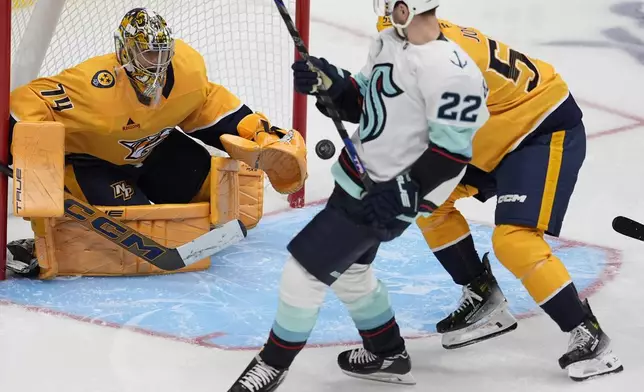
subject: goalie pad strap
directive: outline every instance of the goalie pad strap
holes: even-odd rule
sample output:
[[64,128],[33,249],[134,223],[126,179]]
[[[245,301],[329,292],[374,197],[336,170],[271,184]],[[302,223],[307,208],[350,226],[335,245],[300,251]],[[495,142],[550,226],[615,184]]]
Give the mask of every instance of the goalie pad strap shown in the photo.
[[233,159],[222,157],[211,157],[210,192],[210,220],[211,224],[216,225],[222,224],[239,217],[239,185],[238,174],[241,163]]
[[239,218],[248,229],[255,227],[262,217],[263,213],[264,181],[264,171],[254,169],[242,163],[239,172]]

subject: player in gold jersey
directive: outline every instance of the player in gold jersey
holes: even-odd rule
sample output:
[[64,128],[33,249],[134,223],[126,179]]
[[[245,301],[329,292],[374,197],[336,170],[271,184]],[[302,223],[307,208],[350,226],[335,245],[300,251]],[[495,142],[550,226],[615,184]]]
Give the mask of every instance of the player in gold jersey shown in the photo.
[[[623,370],[619,359],[612,354],[610,340],[600,327],[587,302],[582,302],[566,268],[544,240],[545,233],[558,236],[585,155],[586,137],[581,112],[564,81],[551,65],[523,54],[473,28],[459,26],[445,20],[440,20],[442,34],[464,49],[482,71],[489,89],[488,106],[491,119],[474,135],[472,160],[462,181],[447,201],[429,217],[417,218],[417,223],[434,254],[456,283],[463,286],[463,294],[457,309],[437,324],[444,348],[457,348],[503,334],[516,328],[517,322],[508,310],[507,302],[491,271],[487,253],[480,259],[475,247],[468,223],[454,205],[458,199],[473,197],[484,201],[496,195],[495,229],[492,238],[494,252],[499,261],[519,279],[533,298],[561,329],[570,334],[569,349],[558,361],[574,381]],[[390,26],[389,18],[380,16],[377,25],[379,31]]]
[[[116,52],[91,58],[54,76],[39,78],[12,91],[10,99],[11,129],[21,122],[58,122],[64,124],[64,186],[66,191],[92,205],[107,206],[129,206],[189,203],[209,200],[211,189],[211,155],[195,139],[226,152],[234,159],[246,163],[250,170],[261,169],[267,174],[274,188],[283,193],[292,193],[301,187],[306,177],[306,149],[301,135],[295,130],[285,130],[271,125],[265,116],[252,110],[226,88],[208,80],[203,57],[185,42],[174,38],[171,30],[161,16],[149,9],[135,8],[124,16],[115,35]],[[21,253],[24,262],[30,263],[33,239],[9,246],[16,258]],[[41,143],[48,143],[46,132],[37,135]],[[261,216],[261,199],[258,208]]]

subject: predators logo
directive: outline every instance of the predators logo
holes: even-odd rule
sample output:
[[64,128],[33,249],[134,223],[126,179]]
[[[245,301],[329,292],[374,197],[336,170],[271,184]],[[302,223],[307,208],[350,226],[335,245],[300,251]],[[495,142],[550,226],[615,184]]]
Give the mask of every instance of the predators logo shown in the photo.
[[131,199],[135,192],[132,186],[131,186],[125,181],[120,181],[111,185],[114,193],[114,198],[117,199],[121,198],[126,201]]
[[94,87],[101,88],[109,88],[115,85],[115,79],[113,75],[109,71],[105,70],[101,70],[96,73],[92,79],[91,83]]
[[132,141],[120,140],[119,143],[128,149],[130,152],[124,160],[137,161],[143,159],[173,131],[173,128],[166,128],[156,134],[137,140]]

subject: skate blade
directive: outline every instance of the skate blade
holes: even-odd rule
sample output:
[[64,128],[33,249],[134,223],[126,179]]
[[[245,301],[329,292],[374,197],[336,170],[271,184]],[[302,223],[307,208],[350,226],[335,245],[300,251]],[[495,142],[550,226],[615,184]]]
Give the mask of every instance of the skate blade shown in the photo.
[[342,370],[346,375],[356,378],[388,383],[408,385],[415,385],[416,381],[413,376],[410,372],[403,374],[394,374],[390,373],[378,372],[370,374],[363,374],[353,373],[348,371]]
[[518,326],[517,321],[509,311],[505,304],[488,316],[469,326],[458,330],[447,332],[442,335],[442,344],[445,349],[455,349],[460,348],[487,340],[515,330]]
[[571,379],[578,382],[606,375],[623,371],[623,366],[618,358],[610,350],[600,356],[600,357],[574,363],[567,367],[568,375]]

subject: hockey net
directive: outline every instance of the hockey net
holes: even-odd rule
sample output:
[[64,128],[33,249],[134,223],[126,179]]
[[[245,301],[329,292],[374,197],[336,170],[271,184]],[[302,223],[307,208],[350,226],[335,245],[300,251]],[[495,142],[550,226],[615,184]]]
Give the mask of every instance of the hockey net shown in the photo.
[[[285,127],[292,126],[304,134],[306,123],[306,100],[293,92],[290,66],[295,54],[292,41],[273,2],[268,0],[11,0],[4,0],[0,6],[0,114],[2,131],[1,136],[0,161],[5,162],[7,146],[8,93],[11,89],[24,84],[37,77],[55,74],[90,57],[114,51],[114,33],[123,15],[134,7],[147,7],[156,11],[165,18],[177,38],[183,39],[199,51],[205,59],[210,80],[225,86],[236,94],[253,109],[265,113],[275,125]],[[285,0],[305,40],[308,38],[309,0]],[[0,244],[6,243],[7,208],[0,212]],[[301,207],[304,202],[304,191],[289,196],[290,207]],[[0,203],[7,201],[7,188],[2,179],[0,186]],[[4,250],[0,250],[0,280],[4,278]]]

